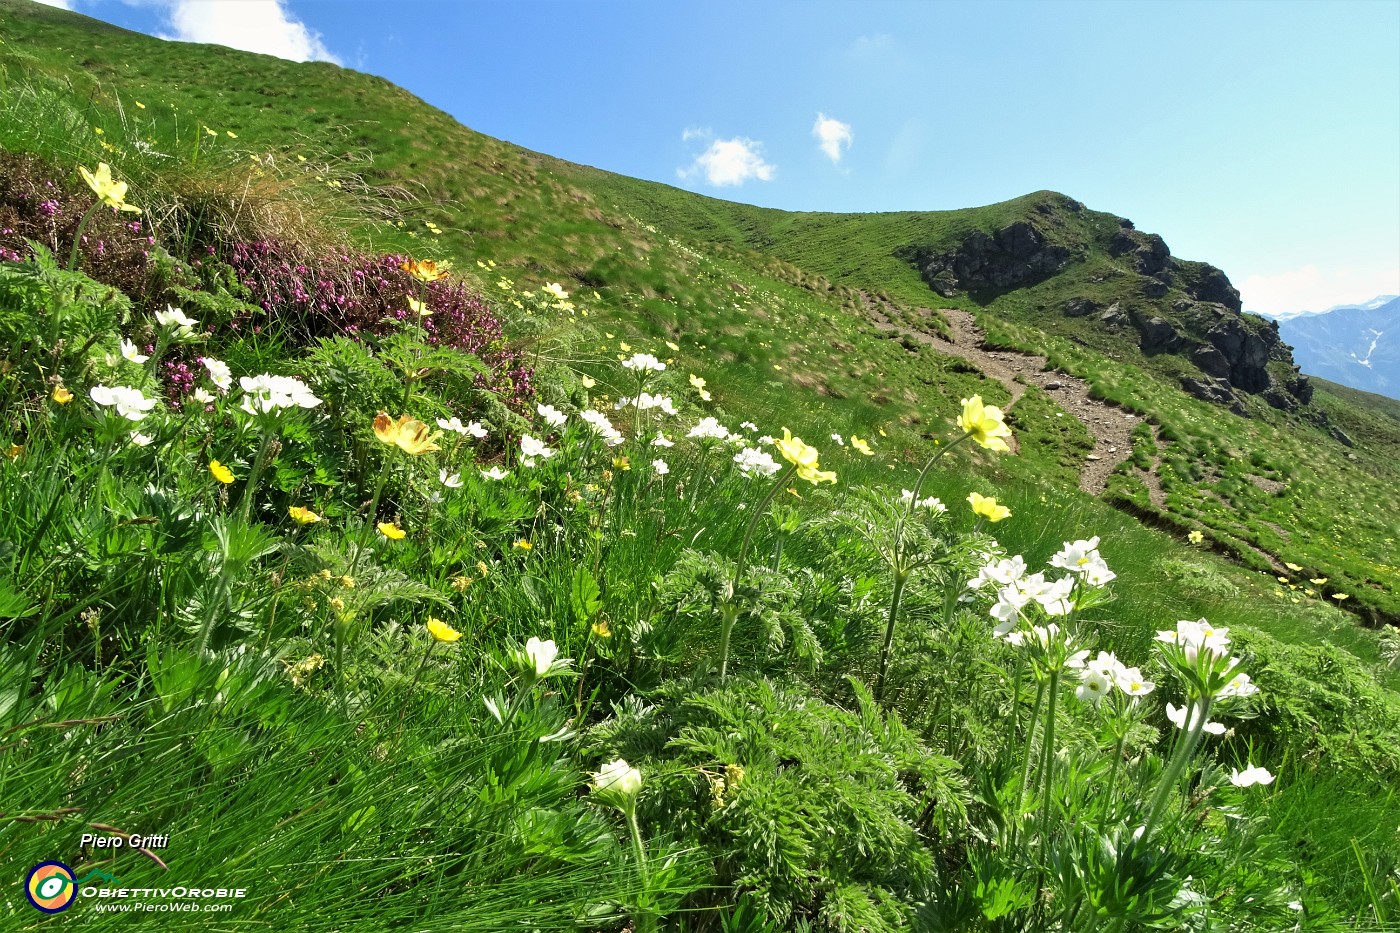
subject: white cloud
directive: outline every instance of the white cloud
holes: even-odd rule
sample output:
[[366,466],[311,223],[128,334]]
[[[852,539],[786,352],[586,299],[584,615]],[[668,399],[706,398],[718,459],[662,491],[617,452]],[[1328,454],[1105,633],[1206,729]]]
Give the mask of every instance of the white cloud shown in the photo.
[[819,145],[824,154],[834,163],[839,163],[845,149],[849,149],[853,139],[852,126],[819,112],[812,130],[813,136],[819,141]]
[[755,178],[761,181],[771,181],[775,173],[775,166],[764,161],[761,155],[762,143],[744,138],[737,138],[714,141],[705,152],[700,155],[689,168],[677,170],[678,177],[684,180],[701,175],[709,184],[719,187],[736,186]]
[[1400,293],[1400,266],[1387,267],[1324,269],[1313,264],[1273,274],[1259,274],[1248,276],[1239,285],[1244,309],[1273,315],[1303,311],[1321,311],[1337,305],[1364,302],[1377,295]]
[[161,5],[168,7],[168,25],[172,32],[162,37],[179,41],[217,44],[240,50],[265,54],[293,61],[317,60],[341,64],[340,59],[325,46],[320,36],[290,14],[281,0],[165,0]]
[[713,135],[712,130],[707,127],[690,126],[684,129],[681,136],[682,142],[688,142],[694,139],[710,139]]
[[73,0],[36,0],[42,4],[67,10],[73,10]]

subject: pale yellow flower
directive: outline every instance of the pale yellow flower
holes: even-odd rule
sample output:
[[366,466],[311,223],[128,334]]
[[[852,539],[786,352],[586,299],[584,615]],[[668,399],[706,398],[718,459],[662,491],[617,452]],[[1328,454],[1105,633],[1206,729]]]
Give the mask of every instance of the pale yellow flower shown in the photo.
[[400,268],[422,282],[430,283],[443,278],[448,274],[449,266],[444,262],[440,268],[438,263],[432,260],[418,260],[408,259],[400,264]]
[[386,412],[380,410],[372,424],[376,436],[383,444],[396,446],[408,453],[415,456],[431,451],[441,450],[435,442],[441,433],[430,433],[428,426],[406,414],[400,416],[397,422],[391,420]]
[[1004,422],[1002,413],[999,408],[992,406],[984,406],[980,395],[975,395],[962,401],[963,410],[957,421],[959,428],[971,436],[974,441],[984,448],[1000,451],[1009,451],[1009,447],[1003,439],[1011,436],[1011,432]]
[[997,503],[995,497],[985,497],[973,491],[969,496],[967,500],[970,504],[975,514],[986,518],[991,522],[997,522],[1009,517],[1011,513],[1010,509]]
[[784,458],[797,467],[797,476],[816,485],[825,482],[836,483],[836,474],[832,471],[821,472],[818,461],[819,454],[816,449],[802,441],[800,437],[794,437],[788,428],[784,427],[784,438],[775,440],[775,444]]
[[433,312],[425,302],[409,297],[407,300],[411,311],[422,317],[430,316]]
[[875,455],[868,442],[852,434],[850,440],[851,446],[857,450],[862,454],[866,456],[872,456]]
[[128,189],[127,183],[114,181],[108,163],[99,163],[96,173],[89,172],[86,168],[79,166],[79,172],[83,179],[103,203],[117,210],[141,214],[141,208],[125,203],[125,195]]

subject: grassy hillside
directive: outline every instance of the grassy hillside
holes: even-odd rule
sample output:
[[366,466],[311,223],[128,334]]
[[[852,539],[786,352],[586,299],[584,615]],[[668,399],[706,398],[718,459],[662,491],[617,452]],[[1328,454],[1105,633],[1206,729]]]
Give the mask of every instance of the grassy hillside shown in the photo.
[[[23,0],[0,3],[0,695],[0,851],[17,878],[48,858],[144,888],[171,882],[246,888],[224,916],[180,918],[208,929],[986,930],[1383,928],[1397,917],[1400,645],[1378,622],[1400,615],[1394,567],[1400,428],[1394,407],[1325,383],[1289,401],[1284,356],[1235,367],[1222,404],[1191,397],[1213,327],[1267,347],[1265,325],[1233,315],[1216,272],[1168,257],[1146,234],[1051,191],[967,211],[866,215],[792,214],[724,202],[563,162],[473,132],[384,81],[338,68],[157,41]],[[940,306],[975,312],[991,346],[1042,354],[1136,426],[1102,498],[1077,491],[1095,420],[1046,389],[1000,381],[917,333],[949,333]],[[109,163],[141,215],[104,209],[76,167]],[[91,833],[170,833],[170,850],[105,852],[80,840]],[[1006,403],[1007,452],[962,399]],[[1014,555],[1065,584],[1058,597],[997,560]],[[82,897],[75,909],[96,929],[122,924]],[[11,891],[18,930],[49,922]],[[971,512],[970,494],[993,495],[1011,514]],[[1251,786],[1247,766],[1264,764],[1278,780]],[[411,258],[451,263],[443,279]]]

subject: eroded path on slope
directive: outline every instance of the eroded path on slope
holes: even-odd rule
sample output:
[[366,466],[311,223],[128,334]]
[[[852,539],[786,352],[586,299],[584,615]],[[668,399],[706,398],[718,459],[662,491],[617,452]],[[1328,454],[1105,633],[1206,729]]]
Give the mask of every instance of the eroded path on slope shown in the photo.
[[1080,421],[1095,440],[1095,446],[1080,469],[1079,487],[1094,496],[1102,493],[1112,472],[1131,453],[1131,431],[1139,420],[1137,416],[1109,403],[1090,397],[1089,384],[1083,380],[1059,371],[1049,370],[1047,357],[1006,350],[990,350],[985,347],[985,334],[976,324],[972,314],[958,309],[919,309],[917,313],[926,319],[939,312],[947,320],[952,336],[951,341],[925,330],[908,328],[891,321],[879,301],[867,294],[864,301],[875,328],[888,333],[900,335],[929,346],[942,354],[959,357],[975,365],[987,376],[1000,382],[1011,395],[1011,408],[1024,393],[1027,385],[1036,385],[1047,393],[1069,415]]

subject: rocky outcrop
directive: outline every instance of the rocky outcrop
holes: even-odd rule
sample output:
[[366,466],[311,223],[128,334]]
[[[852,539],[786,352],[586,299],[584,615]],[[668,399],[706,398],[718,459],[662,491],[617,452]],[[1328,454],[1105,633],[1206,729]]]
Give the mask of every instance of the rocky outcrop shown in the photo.
[[1050,242],[1044,232],[1030,221],[1019,220],[993,232],[973,231],[955,248],[950,250],[935,250],[923,247],[907,247],[896,251],[895,255],[913,264],[930,288],[944,297],[950,297],[959,291],[978,292],[1007,289],[1035,284],[1063,270],[1071,260],[1072,254],[1068,248]]
[[[963,291],[988,302],[1002,292],[1036,285],[1068,270],[1073,263],[1086,263],[1086,272],[1049,281],[1040,291],[1048,299],[1040,308],[1082,321],[1065,335],[1085,345],[1095,344],[1086,328],[1131,339],[1135,332],[1139,349],[1147,357],[1173,353],[1192,363],[1201,375],[1182,378],[1183,391],[1247,415],[1246,398],[1252,395],[1279,409],[1291,411],[1311,402],[1312,385],[1294,364],[1289,347],[1281,341],[1276,323],[1242,313],[1240,296],[1223,271],[1209,264],[1175,259],[1163,237],[1137,230],[1130,220],[1092,212],[1062,195],[1043,193],[1017,219],[994,230],[982,229],[963,234],[955,246],[907,246],[893,254],[913,264],[929,287],[946,298]],[[1060,282],[1081,284],[1085,292],[1077,295]]]

